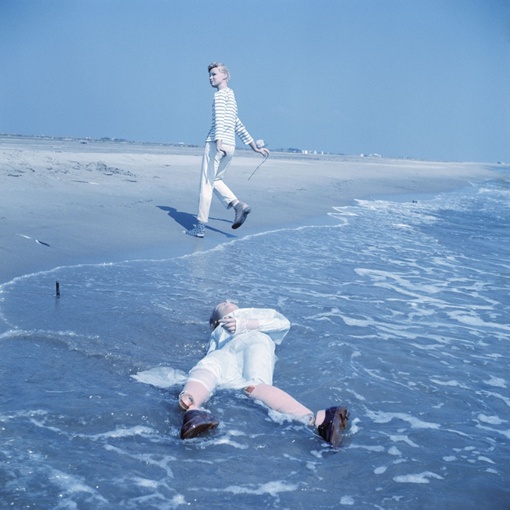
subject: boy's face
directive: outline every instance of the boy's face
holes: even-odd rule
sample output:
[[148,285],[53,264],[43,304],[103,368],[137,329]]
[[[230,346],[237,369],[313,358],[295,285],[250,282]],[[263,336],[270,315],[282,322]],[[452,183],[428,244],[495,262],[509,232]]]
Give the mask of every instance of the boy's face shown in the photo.
[[212,68],[209,73],[209,79],[211,86],[219,90],[220,90],[226,87],[228,83],[227,76],[226,74],[222,72],[217,68]]

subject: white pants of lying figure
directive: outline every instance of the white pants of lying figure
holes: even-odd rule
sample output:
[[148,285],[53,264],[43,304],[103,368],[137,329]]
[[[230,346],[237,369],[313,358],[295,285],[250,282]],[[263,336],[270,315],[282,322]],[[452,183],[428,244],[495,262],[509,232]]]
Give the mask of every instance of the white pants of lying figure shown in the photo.
[[[324,411],[319,411],[315,420],[313,412],[284,391],[272,385],[264,383],[251,385],[244,388],[245,394],[256,400],[261,402],[271,409],[294,417],[298,420],[311,425],[315,423],[321,423],[324,418]],[[187,409],[199,409],[204,402],[209,398],[215,388],[216,382],[214,374],[210,371],[204,368],[198,368],[191,371],[190,377],[186,383],[184,388],[180,395],[180,407]]]
[[199,190],[199,199],[197,220],[203,223],[207,223],[209,218],[209,214],[213,193],[216,195],[226,208],[232,207],[232,202],[237,202],[237,197],[224,182],[223,179],[234,154],[235,148],[224,144],[222,148],[226,153],[226,155],[217,151],[215,142],[207,142],[205,146],[202,162],[200,183]]

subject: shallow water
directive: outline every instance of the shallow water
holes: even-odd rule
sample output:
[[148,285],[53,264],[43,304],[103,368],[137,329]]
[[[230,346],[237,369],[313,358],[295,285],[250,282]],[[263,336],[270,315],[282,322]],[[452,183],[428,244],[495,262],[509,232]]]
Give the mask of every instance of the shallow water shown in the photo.
[[[351,207],[333,208],[323,224],[241,238],[215,249],[172,260],[66,267],[19,278],[0,287],[0,345],[1,397],[0,500],[2,508],[122,509],[221,508],[424,508],[510,509],[509,463],[510,449],[508,351],[510,336],[508,296],[510,274],[509,181],[503,178],[420,202],[362,201]],[[203,355],[208,333],[207,320],[213,304],[228,297],[245,306],[275,307],[294,324],[279,350],[274,382],[314,410],[345,402],[351,413],[349,433],[342,449],[330,449],[308,427],[267,411],[237,392],[218,392],[206,405],[221,421],[219,428],[207,436],[183,442],[178,436],[182,415],[175,404],[184,374]],[[61,298],[55,298],[55,281],[60,282]]]

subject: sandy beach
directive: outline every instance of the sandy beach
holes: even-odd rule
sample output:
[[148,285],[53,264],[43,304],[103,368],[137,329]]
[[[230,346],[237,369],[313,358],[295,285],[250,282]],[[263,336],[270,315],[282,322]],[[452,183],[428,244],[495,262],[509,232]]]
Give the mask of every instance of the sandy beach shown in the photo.
[[202,148],[105,141],[88,141],[0,136],[0,185],[2,192],[0,219],[0,284],[16,277],[61,266],[89,263],[104,263],[135,259],[164,259],[206,249],[235,238],[288,226],[326,222],[333,207],[351,204],[354,200],[401,196],[404,200],[419,200],[430,194],[461,188],[472,182],[490,178],[497,169],[496,165],[473,163],[450,163],[347,156],[290,154],[274,152],[253,177],[249,178],[261,160],[260,156],[245,150],[238,150],[225,180],[241,198],[252,206],[252,213],[240,230],[231,230],[232,211],[226,211],[214,197],[205,239],[194,239],[182,233],[194,223],[197,204],[198,185]]

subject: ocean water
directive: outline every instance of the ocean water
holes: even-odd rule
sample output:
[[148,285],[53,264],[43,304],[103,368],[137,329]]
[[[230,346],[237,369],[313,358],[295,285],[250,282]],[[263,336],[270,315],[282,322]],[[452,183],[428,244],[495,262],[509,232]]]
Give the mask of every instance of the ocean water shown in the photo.
[[[277,508],[438,509],[510,509],[510,324],[509,301],[510,263],[510,181],[504,173],[499,179],[426,199],[360,201],[350,207],[332,207],[319,224],[239,238],[215,248],[176,259],[65,267],[19,278],[0,286],[0,508],[75,509]],[[209,332],[207,321],[213,305],[227,297],[244,306],[276,307],[294,324],[279,350],[274,382],[314,410],[341,403],[351,410],[350,426],[342,448],[331,449],[309,427],[268,411],[236,391],[217,392],[206,405],[221,421],[219,428],[205,436],[187,441],[178,439],[182,416],[175,403],[185,374],[203,354]],[[55,296],[56,280],[60,283],[61,298]]]

